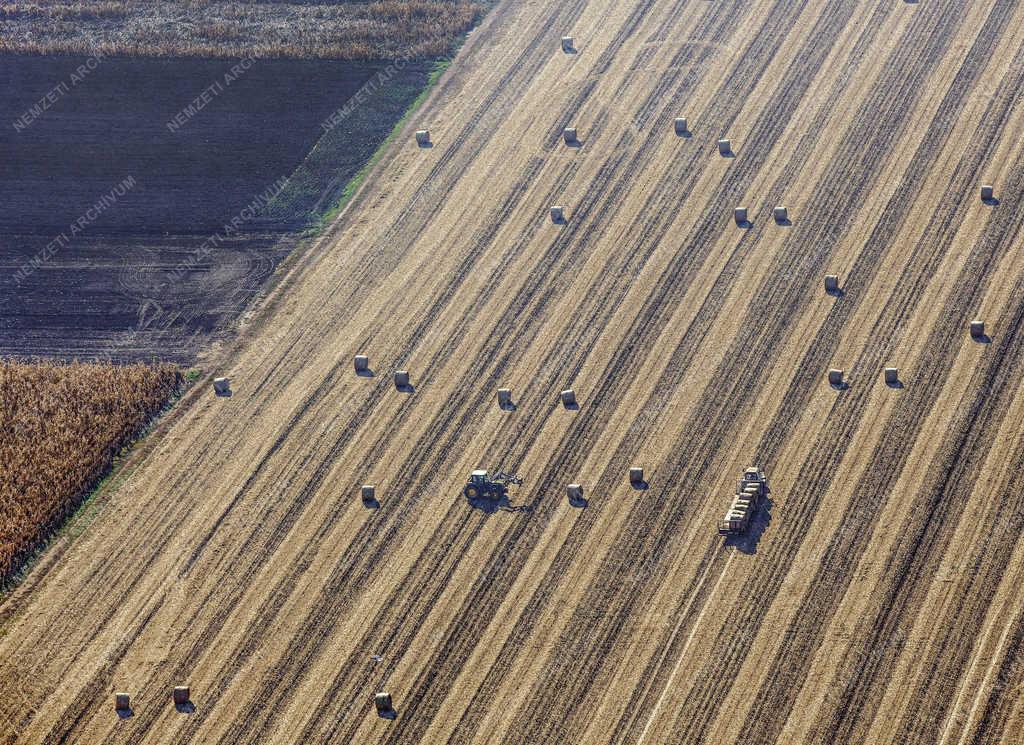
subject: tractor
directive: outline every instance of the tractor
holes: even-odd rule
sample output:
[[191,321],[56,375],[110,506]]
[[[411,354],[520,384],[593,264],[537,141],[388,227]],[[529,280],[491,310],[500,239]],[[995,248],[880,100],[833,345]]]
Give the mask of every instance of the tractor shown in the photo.
[[463,491],[466,498],[472,500],[482,498],[494,500],[499,500],[507,495],[509,485],[520,485],[523,480],[516,475],[507,474],[499,470],[491,477],[487,470],[478,469],[472,472]]

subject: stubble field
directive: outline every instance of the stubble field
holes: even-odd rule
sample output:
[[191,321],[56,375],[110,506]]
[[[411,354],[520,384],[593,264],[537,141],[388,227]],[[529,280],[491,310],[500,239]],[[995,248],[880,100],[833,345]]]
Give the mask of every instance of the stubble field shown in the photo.
[[[1012,2],[731,2],[581,0],[496,6],[340,220],[284,278],[217,370],[233,379],[230,399],[197,385],[152,453],[77,543],[0,607],[0,717],[12,742],[769,743],[1016,743],[1024,732],[1023,500],[1015,479],[1024,464],[1022,205],[1024,7]],[[756,462],[768,473],[770,497],[746,539],[723,541],[715,531],[742,468]],[[501,464],[525,477],[506,504],[482,510],[460,496],[468,472]],[[393,694],[397,718],[377,718],[370,699],[380,689]],[[175,711],[170,688],[189,683],[195,711]],[[113,711],[113,691],[131,692],[133,716],[121,719]],[[625,479],[629,465],[644,466],[649,488],[636,491]],[[374,376],[356,376],[351,358],[366,352]],[[378,508],[357,498],[360,483],[376,484]],[[566,484],[582,483],[587,504],[567,502]],[[499,410],[494,393],[511,387],[516,409]],[[396,391],[390,375],[409,369],[413,389]],[[434,146],[417,148],[412,133],[429,126]],[[845,369],[846,387],[827,385],[829,367]],[[577,391],[578,411],[558,404],[563,388]],[[841,294],[824,293],[824,275],[839,274]],[[579,146],[564,145],[562,127],[578,126]],[[987,336],[972,340],[968,323],[984,318]],[[980,184],[994,184],[997,203],[979,200]],[[747,206],[751,224],[736,226],[733,207]],[[566,206],[564,225],[547,217],[551,204]],[[883,367],[899,367],[899,385],[883,382]],[[789,225],[771,220],[776,205],[788,206]],[[674,117],[688,117],[689,136],[674,134]],[[718,138],[730,138],[734,157],[718,155]],[[576,39],[572,54],[558,48],[563,33]]]

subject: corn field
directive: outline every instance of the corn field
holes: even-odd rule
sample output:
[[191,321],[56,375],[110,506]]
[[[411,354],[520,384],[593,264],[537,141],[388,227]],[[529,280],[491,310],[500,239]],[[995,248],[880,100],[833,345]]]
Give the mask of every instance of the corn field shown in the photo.
[[1,362],[0,361],[0,578],[9,577],[42,541],[68,517],[111,466],[118,452],[136,437],[182,383],[182,374],[172,365]]

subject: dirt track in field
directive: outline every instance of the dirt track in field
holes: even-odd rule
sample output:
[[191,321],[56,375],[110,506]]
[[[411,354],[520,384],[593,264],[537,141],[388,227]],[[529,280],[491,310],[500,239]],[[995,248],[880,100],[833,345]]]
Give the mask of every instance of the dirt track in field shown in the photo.
[[[231,399],[199,387],[86,533],[38,568],[0,611],[0,714],[13,742],[258,743],[1015,743],[1024,737],[1024,498],[1015,477],[1024,465],[1024,265],[1018,251],[1024,225],[1024,7],[1016,3],[639,0],[634,4],[576,0],[538,5],[501,4],[474,33],[436,92],[329,235],[282,282],[219,370],[234,381]],[[748,536],[723,542],[715,532],[741,468],[755,462],[767,471],[771,492]],[[525,477],[507,504],[487,511],[466,503],[460,488],[472,468],[505,466]],[[378,689],[392,692],[398,718],[377,718],[370,699]],[[170,686],[189,682],[196,711],[175,712]],[[112,707],[115,689],[132,693],[133,716],[119,720]],[[360,483],[375,483],[380,506],[370,510],[357,499]],[[836,391],[824,379],[828,367],[844,368],[849,386]],[[352,355],[369,353],[374,377],[355,376]],[[396,392],[390,375],[408,368],[414,390]],[[649,488],[630,487],[628,466],[643,465]],[[512,387],[515,411],[498,410],[495,391]],[[586,506],[567,502],[566,484],[582,483]],[[411,131],[429,126],[434,147],[417,148]],[[557,392],[574,388],[580,409],[564,410]],[[581,145],[567,148],[560,131],[577,125]],[[732,208],[747,205],[752,224],[735,226]],[[971,319],[985,319],[987,338],[969,338]],[[841,295],[822,291],[828,273],[840,275]],[[979,200],[980,184],[994,184],[998,205]],[[551,223],[549,205],[566,205],[567,223]],[[792,223],[775,224],[771,208],[786,204]],[[885,385],[882,367],[898,366],[900,385]],[[688,117],[690,136],[673,133],[673,117]],[[719,156],[717,138],[730,137],[735,157]],[[562,33],[575,36],[575,54],[558,50]]]

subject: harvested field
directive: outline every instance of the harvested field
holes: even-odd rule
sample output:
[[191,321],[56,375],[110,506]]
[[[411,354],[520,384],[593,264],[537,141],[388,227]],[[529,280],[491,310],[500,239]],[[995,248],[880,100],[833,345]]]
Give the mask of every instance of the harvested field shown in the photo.
[[[232,398],[194,388],[158,447],[79,540],[0,607],[0,714],[12,742],[393,743],[1019,743],[1024,735],[1024,506],[1013,480],[1024,464],[1024,266],[1018,248],[1023,237],[1024,7],[1018,3],[640,0],[545,3],[499,3],[346,212],[286,278],[215,372],[231,378]],[[716,531],[743,466],[761,465],[771,491],[744,538],[723,540]],[[470,471],[501,466],[524,476],[505,504],[473,505],[461,493]],[[171,686],[188,684],[195,711],[179,714],[168,700]],[[113,691],[131,692],[133,716],[113,712]],[[394,717],[375,713],[376,693],[390,693]],[[513,390],[514,408],[494,405],[498,387]],[[356,375],[353,355],[367,354],[372,375]],[[643,466],[646,489],[629,483],[629,467]],[[395,390],[394,371],[409,370],[411,388]],[[416,146],[415,130],[429,128],[432,147]],[[843,387],[826,382],[829,368],[843,369]],[[360,485],[374,484],[375,504],[360,499]],[[577,127],[578,147],[564,143],[564,127]],[[564,408],[558,394],[571,388],[578,406]],[[583,498],[568,502],[566,485],[581,484]],[[565,220],[552,223],[549,206],[565,205]],[[969,335],[973,319],[985,320],[984,338]],[[898,367],[898,384],[885,384],[883,368]],[[979,199],[980,184],[994,185],[994,200]],[[824,276],[838,275],[838,290],[825,292]]]
[[0,50],[36,54],[116,54],[154,56],[331,58],[353,60],[438,57],[449,53],[458,35],[467,30],[479,17],[484,4],[462,0],[328,0],[324,2],[265,0],[254,2],[167,0],[104,0],[98,3],[75,0],[30,0],[26,2],[5,2],[0,8]]
[[181,373],[171,365],[54,364],[0,361],[0,490],[0,581],[19,568],[20,562],[79,505],[88,492],[110,468],[116,455],[137,435],[182,383]]

